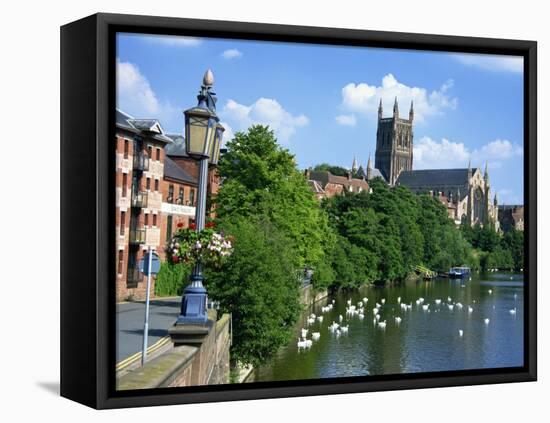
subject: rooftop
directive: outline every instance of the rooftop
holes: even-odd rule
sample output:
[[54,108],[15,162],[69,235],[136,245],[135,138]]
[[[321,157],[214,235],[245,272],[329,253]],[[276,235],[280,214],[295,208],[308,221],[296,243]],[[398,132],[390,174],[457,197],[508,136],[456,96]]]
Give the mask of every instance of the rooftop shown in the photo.
[[[399,176],[396,182],[396,185],[402,185],[415,188],[447,185],[452,186],[465,185],[468,181],[468,171],[467,167],[462,169],[432,169],[418,170],[402,171]],[[471,168],[472,174],[476,172],[477,168]]]

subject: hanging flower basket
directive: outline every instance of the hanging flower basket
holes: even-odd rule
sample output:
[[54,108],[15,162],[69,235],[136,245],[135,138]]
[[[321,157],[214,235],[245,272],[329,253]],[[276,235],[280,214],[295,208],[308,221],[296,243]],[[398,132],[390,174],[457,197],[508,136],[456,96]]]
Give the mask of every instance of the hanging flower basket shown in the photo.
[[213,222],[209,222],[205,225],[205,229],[199,232],[195,230],[195,225],[193,224],[184,229],[182,224],[178,224],[178,229],[173,236],[167,248],[167,254],[168,260],[175,264],[182,262],[193,265],[200,262],[203,266],[209,266],[217,268],[221,266],[226,259],[230,256],[233,250],[233,237],[226,237],[223,233],[219,233],[215,231]]

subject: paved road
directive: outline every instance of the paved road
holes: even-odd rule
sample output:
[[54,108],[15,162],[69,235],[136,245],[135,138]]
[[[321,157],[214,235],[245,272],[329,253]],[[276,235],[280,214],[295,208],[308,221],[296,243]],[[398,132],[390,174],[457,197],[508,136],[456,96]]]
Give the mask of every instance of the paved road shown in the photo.
[[[117,304],[117,363],[129,356],[142,350],[143,329],[145,308],[145,302],[130,302],[126,303]],[[181,298],[172,297],[164,299],[154,299],[150,301],[149,331],[148,346],[150,346],[168,334],[166,329],[173,324],[180,312]]]

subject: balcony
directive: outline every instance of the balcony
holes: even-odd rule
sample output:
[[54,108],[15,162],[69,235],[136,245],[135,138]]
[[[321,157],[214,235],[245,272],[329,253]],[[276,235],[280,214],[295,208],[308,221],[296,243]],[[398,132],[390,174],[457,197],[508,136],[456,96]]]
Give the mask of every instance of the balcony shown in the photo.
[[140,191],[138,192],[133,192],[132,195],[132,207],[141,208],[146,208],[148,203],[148,193],[145,191]]
[[146,239],[146,232],[144,228],[133,228],[135,229],[130,229],[129,240],[130,244],[144,244]]
[[149,156],[141,152],[133,156],[133,168],[134,170],[147,171],[149,170]]
[[137,288],[138,284],[143,281],[143,274],[136,268],[130,268],[128,269],[127,278],[127,288]]

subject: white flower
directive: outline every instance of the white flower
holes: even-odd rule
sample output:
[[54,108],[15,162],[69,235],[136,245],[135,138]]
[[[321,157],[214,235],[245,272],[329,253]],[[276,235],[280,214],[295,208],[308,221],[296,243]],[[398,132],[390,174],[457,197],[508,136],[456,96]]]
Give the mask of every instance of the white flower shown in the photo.
[[202,245],[200,242],[201,241],[196,241],[195,248],[197,249],[201,249]]

